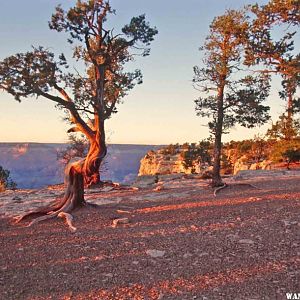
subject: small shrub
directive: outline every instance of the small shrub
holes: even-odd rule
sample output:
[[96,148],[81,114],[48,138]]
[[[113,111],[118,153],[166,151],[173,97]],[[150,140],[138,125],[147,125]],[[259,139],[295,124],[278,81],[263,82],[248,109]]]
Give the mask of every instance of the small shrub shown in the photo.
[[289,169],[289,167],[290,163],[297,162],[299,162],[300,160],[300,149],[290,149],[286,150],[283,154],[283,157],[286,158],[287,164],[287,169]]
[[287,161],[287,155],[289,155],[291,156],[297,152],[300,148],[300,140],[287,141],[283,140],[281,141],[279,141],[273,144],[271,153],[270,158],[272,161],[277,162],[283,162]]
[[176,145],[171,144],[162,149],[161,153],[164,155],[175,155],[179,153],[179,147],[176,143]]
[[0,167],[0,192],[2,192],[6,190],[7,189],[16,189],[17,185],[10,177],[10,171],[9,171],[5,169],[1,166]]

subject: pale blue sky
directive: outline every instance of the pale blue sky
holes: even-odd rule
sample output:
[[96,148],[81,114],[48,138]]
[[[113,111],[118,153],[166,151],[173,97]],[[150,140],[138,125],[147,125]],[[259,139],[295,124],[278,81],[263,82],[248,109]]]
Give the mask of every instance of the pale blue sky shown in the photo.
[[[208,27],[214,16],[220,15],[228,8],[240,8],[250,2],[242,0],[188,0],[184,1],[168,0],[111,0],[112,7],[116,9],[117,15],[110,20],[116,29],[129,21],[132,16],[145,13],[151,24],[156,26],[159,32],[151,48],[151,56],[139,59],[131,68],[140,68],[144,76],[144,83],[136,88],[124,99],[124,103],[119,106],[119,113],[113,116],[107,123],[108,141],[114,143],[161,144],[189,142],[196,142],[208,135],[204,120],[195,115],[194,104],[193,100],[197,98],[198,92],[192,88],[193,66],[201,63],[201,54],[198,50],[208,33]],[[56,5],[61,2],[65,8],[76,2],[69,0],[60,1],[54,0],[18,0],[12,1],[0,0],[0,59],[12,54],[30,49],[31,45],[42,45],[48,47],[54,51],[70,53],[69,45],[65,42],[65,35],[49,30],[47,23]],[[9,94],[0,92],[0,142],[64,142],[67,138],[67,125],[61,121],[63,114],[55,108],[51,101],[44,99],[29,99],[17,104]],[[284,110],[284,102],[278,98],[277,93],[281,86],[277,82],[273,87],[269,102],[272,107],[272,114],[275,118]],[[266,132],[267,125],[258,130],[247,130],[243,128],[232,129],[231,134],[226,136],[225,140],[253,137],[256,132]],[[257,2],[262,4],[267,2],[262,0]]]

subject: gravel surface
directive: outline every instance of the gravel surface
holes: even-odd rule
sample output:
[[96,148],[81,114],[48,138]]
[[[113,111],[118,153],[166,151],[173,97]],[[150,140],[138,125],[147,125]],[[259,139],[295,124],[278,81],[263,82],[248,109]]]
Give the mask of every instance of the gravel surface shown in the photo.
[[[300,176],[288,177],[284,177],[254,179],[247,181],[259,188],[234,183],[221,191],[215,197],[205,181],[193,180],[182,180],[167,184],[158,190],[131,190],[87,193],[87,199],[96,203],[101,200],[102,205],[97,208],[84,208],[74,213],[74,224],[77,228],[77,233],[71,233],[61,219],[54,219],[28,227],[11,225],[7,214],[0,219],[0,299],[8,300],[25,299],[132,299],[136,300],[145,299],[177,300],[192,299],[286,299],[286,292],[300,293],[300,199]],[[2,205],[2,211],[9,207],[10,215],[16,214],[18,206],[22,205],[22,194],[5,194],[7,207]],[[9,197],[17,199],[13,205],[8,201]],[[114,219],[129,219],[118,222]]]

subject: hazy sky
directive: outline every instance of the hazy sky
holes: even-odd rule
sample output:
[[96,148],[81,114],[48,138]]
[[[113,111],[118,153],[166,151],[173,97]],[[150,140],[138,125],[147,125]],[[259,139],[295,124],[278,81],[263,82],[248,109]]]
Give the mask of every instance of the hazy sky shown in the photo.
[[[140,68],[144,76],[144,83],[138,86],[124,99],[124,103],[119,106],[119,112],[107,121],[108,142],[115,143],[160,144],[190,142],[196,142],[208,136],[208,129],[203,125],[207,122],[195,115],[194,104],[193,100],[197,98],[198,92],[192,88],[193,66],[201,63],[201,54],[197,49],[202,45],[207,34],[209,25],[214,16],[220,15],[228,8],[239,8],[250,2],[239,0],[187,0],[183,1],[171,0],[111,0],[111,6],[117,10],[117,16],[112,17],[111,21],[116,29],[129,22],[132,16],[145,13],[151,24],[156,26],[159,32],[151,48],[151,55],[145,58],[139,58],[132,68]],[[69,0],[60,1],[54,0],[16,0],[12,1],[0,0],[0,59],[17,52],[22,52],[30,49],[31,45],[42,45],[48,47],[53,51],[70,53],[70,47],[65,40],[65,35],[49,30],[47,23],[56,5],[61,2],[65,9],[76,2]],[[5,93],[0,92],[0,142],[64,142],[67,138],[67,126],[62,120],[63,113],[55,108],[54,103],[46,99],[26,99],[21,103],[16,102],[12,97]],[[284,109],[284,103],[277,95],[280,85],[275,82],[273,86],[269,102],[272,107],[272,114],[275,119]],[[259,129],[249,130],[242,128],[231,129],[231,134],[226,136],[225,140],[253,137],[256,132],[264,133],[269,124]],[[260,0],[259,5],[268,2]]]

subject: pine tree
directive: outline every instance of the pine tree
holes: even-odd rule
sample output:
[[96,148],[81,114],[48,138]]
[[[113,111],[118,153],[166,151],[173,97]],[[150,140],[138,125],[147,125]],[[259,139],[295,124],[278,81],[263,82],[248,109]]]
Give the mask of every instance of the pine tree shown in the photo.
[[201,96],[195,101],[196,105],[196,111],[198,116],[211,118],[208,125],[211,132],[214,137],[214,149],[212,186],[217,187],[223,185],[220,174],[220,164],[222,149],[222,134],[227,133],[230,128],[237,124],[250,128],[256,125],[260,125],[266,122],[269,118],[268,112],[270,108],[262,104],[268,95],[269,89],[269,76],[262,74],[253,75],[249,74],[243,74],[240,70],[243,65],[243,56],[248,40],[249,23],[244,11],[229,10],[223,15],[215,18],[210,26],[210,33],[204,45],[201,49],[205,50],[205,57],[203,61],[203,67],[194,67],[194,79],[195,87],[201,92]]

